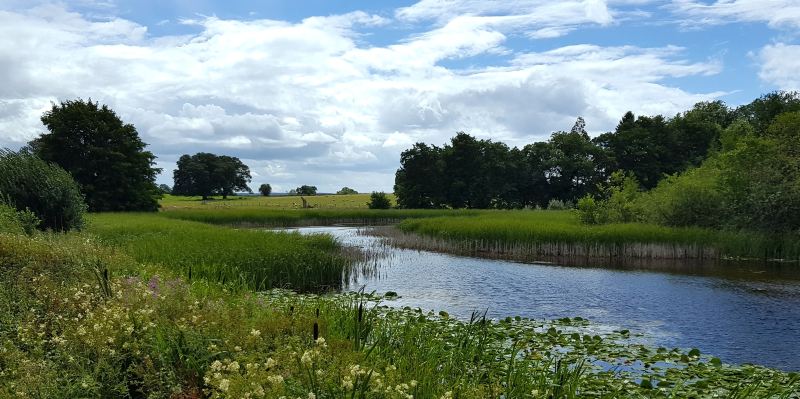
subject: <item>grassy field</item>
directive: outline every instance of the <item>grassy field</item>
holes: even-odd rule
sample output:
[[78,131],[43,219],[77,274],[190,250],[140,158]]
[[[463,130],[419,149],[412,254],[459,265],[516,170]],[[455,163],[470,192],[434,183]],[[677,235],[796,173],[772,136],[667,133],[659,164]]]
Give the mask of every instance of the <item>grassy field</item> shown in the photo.
[[570,211],[491,211],[468,216],[450,216],[405,220],[397,226],[402,231],[458,243],[469,242],[476,251],[518,251],[531,254],[612,257],[715,257],[719,256],[734,257],[784,259],[800,260],[800,237],[790,236],[776,237],[749,232],[718,231],[699,228],[677,228],[635,223],[599,225],[586,225],[581,223],[576,214]]
[[195,277],[241,283],[253,289],[288,288],[304,291],[340,287],[342,279],[348,272],[348,261],[339,255],[337,244],[328,236],[302,236],[298,234],[268,232],[255,230],[241,230],[189,221],[165,218],[158,214],[108,213],[90,215],[88,233],[95,235],[105,244],[118,249],[140,262],[158,264],[188,277],[190,273]]
[[238,207],[212,209],[204,208],[195,208],[177,209],[161,212],[160,216],[173,219],[188,220],[212,224],[243,226],[283,227],[309,225],[327,225],[339,223],[368,224],[379,224],[396,223],[403,219],[416,218],[427,218],[439,216],[452,216],[477,215],[479,211],[455,210],[406,210],[394,209],[382,210],[360,209],[281,209]]
[[[640,398],[707,397],[754,398],[796,398],[800,387],[799,375],[755,366],[731,366],[698,352],[641,346],[626,330],[595,336],[590,323],[580,318],[544,322],[522,319],[458,321],[413,310],[379,307],[376,298],[357,294],[301,295],[285,291],[254,292],[235,282],[222,283],[215,278],[188,278],[164,258],[181,258],[189,254],[176,243],[158,248],[166,253],[146,264],[126,254],[133,238],[117,231],[116,222],[95,218],[92,233],[27,236],[0,233],[0,398],[321,398]],[[138,216],[102,215],[126,221],[139,236],[152,234],[178,221]],[[216,246],[238,250],[233,241],[225,240]],[[226,235],[226,228],[207,226]]]
[[[218,196],[204,202],[201,197],[190,197],[166,195],[159,201],[164,210],[188,208],[215,209],[234,207],[238,208],[247,207],[271,209],[302,209],[302,202],[300,196],[234,196],[224,200]],[[318,209],[366,209],[370,198],[370,194],[337,195],[331,195],[303,196],[311,207]],[[395,205],[395,196],[390,193],[386,195],[390,198],[393,206]]]

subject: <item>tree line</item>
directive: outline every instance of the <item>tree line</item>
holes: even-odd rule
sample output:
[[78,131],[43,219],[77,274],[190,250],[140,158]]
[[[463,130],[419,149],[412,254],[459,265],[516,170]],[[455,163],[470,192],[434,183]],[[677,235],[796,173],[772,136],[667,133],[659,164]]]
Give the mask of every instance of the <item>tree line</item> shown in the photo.
[[394,189],[399,206],[406,208],[495,208],[506,209],[543,206],[554,200],[573,203],[586,196],[599,196],[616,170],[634,178],[642,190],[652,190],[666,177],[700,166],[711,154],[716,154],[735,137],[740,129],[751,129],[755,132],[766,132],[778,115],[800,110],[800,96],[793,92],[774,92],[765,95],[748,104],[733,108],[720,101],[698,103],[691,109],[673,116],[637,116],[630,112],[624,114],[614,130],[592,138],[587,134],[585,121],[580,116],[569,131],[554,132],[547,141],[533,143],[520,148],[510,148],[504,143],[478,139],[461,131],[442,147],[420,143],[401,153],[400,166],[396,173]]

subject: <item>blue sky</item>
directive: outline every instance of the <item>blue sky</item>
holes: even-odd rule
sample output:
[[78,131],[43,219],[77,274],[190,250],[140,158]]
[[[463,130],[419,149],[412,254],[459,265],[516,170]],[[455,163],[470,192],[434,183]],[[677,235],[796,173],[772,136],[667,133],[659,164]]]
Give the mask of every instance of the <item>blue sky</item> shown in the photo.
[[345,185],[363,191],[391,189],[400,152],[418,140],[441,145],[458,130],[517,146],[547,138],[552,131],[568,129],[578,116],[584,116],[593,135],[609,131],[624,112],[675,115],[699,101],[722,100],[735,107],[772,90],[800,90],[800,0],[649,1],[645,0],[482,1],[476,0],[369,1],[181,1],[87,0],[52,2],[44,0],[0,0],[0,139],[0,146],[17,148],[44,130],[38,119],[52,101],[89,97],[110,105],[126,121],[135,125],[164,170],[158,182],[170,184],[174,162],[181,154],[205,151],[239,156],[252,168],[254,186],[267,181],[279,192],[307,183],[332,192]]

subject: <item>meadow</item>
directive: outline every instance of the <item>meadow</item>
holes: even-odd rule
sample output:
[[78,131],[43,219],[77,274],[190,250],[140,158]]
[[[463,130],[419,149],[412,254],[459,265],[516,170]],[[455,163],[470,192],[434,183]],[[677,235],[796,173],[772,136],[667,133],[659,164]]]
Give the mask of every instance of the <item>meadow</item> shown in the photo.
[[[364,293],[317,296],[281,290],[258,292],[239,281],[222,282],[215,278],[191,278],[161,259],[149,263],[136,260],[136,247],[124,246],[131,238],[109,233],[103,218],[120,218],[119,214],[93,219],[95,233],[39,234],[34,236],[0,233],[0,397],[31,398],[352,398],[488,398],[669,397],[796,398],[800,388],[799,375],[756,366],[730,366],[698,351],[648,347],[637,343],[637,337],[624,329],[600,335],[592,333],[591,323],[580,318],[540,321],[517,318],[490,321],[477,314],[470,320],[461,321],[412,309],[399,309],[383,306],[392,302]],[[131,214],[125,222],[153,223],[163,229],[157,219]],[[173,245],[168,256],[181,257],[188,253]],[[139,235],[151,234],[138,227]]]
[[[300,196],[259,196],[255,195],[237,196],[231,196],[224,200],[221,196],[211,196],[207,201],[198,196],[180,196],[166,195],[160,200],[160,204],[165,210],[185,208],[213,209],[235,207],[253,207],[271,209],[302,209],[302,201]],[[350,194],[346,195],[324,194],[325,195],[307,196],[303,197],[312,208],[321,209],[351,209],[366,208],[370,198],[370,194]],[[396,203],[394,194],[386,193],[394,207]]]

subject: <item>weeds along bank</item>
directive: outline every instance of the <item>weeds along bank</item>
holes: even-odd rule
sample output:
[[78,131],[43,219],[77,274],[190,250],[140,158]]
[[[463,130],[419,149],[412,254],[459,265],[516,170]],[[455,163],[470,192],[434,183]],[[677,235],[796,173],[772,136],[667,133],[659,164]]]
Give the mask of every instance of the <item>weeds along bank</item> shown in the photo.
[[257,290],[283,287],[303,291],[314,291],[339,288],[343,279],[349,275],[350,262],[340,254],[339,247],[330,237],[321,235],[305,236],[298,234],[270,232],[217,226],[191,221],[166,218],[157,214],[108,213],[90,215],[88,231],[106,245],[118,249],[139,262],[160,265],[182,276],[207,279],[222,282],[234,282]]
[[377,306],[376,299],[356,294],[316,296],[280,291],[257,293],[240,285],[199,278],[188,279],[163,264],[144,264],[87,234],[23,236],[0,233],[0,398],[202,398],[485,398],[668,397],[797,397],[800,387],[798,375],[754,366],[733,367],[693,351],[650,348],[633,343],[626,330],[597,337],[586,320],[577,318],[545,323],[522,319],[457,321],[416,311]]
[[400,232],[390,233],[390,237],[399,245],[419,249],[429,249],[467,254],[505,254],[513,259],[526,260],[539,256],[605,258],[698,259],[717,259],[721,257],[800,260],[800,237],[786,236],[772,236],[749,232],[722,231],[699,228],[677,228],[635,223],[596,225],[583,225],[573,211],[493,211],[471,216],[441,217],[405,220],[398,225]]

